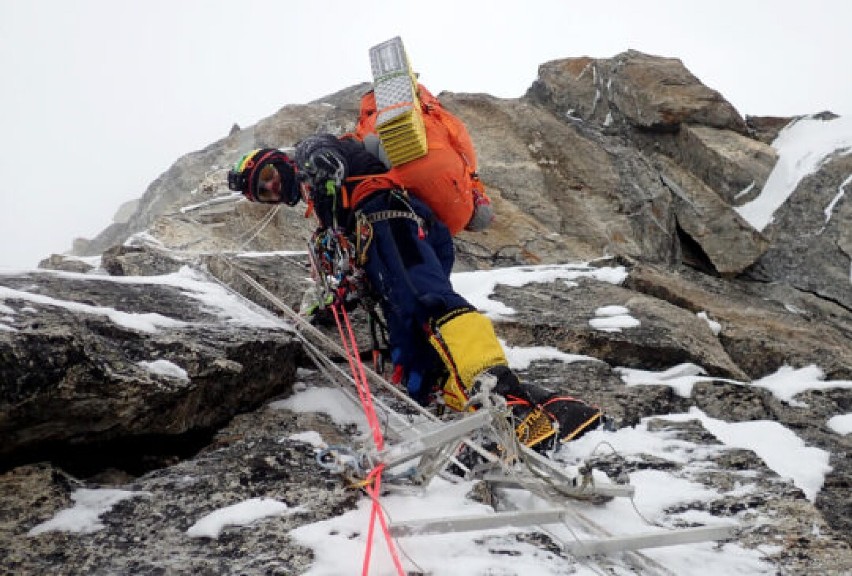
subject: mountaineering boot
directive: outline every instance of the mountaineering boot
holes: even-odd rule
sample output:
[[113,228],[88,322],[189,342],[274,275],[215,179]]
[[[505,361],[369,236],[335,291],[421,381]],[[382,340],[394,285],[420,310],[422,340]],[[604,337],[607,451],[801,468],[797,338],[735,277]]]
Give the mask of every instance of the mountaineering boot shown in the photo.
[[515,432],[520,442],[529,447],[541,452],[550,450],[558,446],[560,442],[566,442],[578,438],[586,432],[603,424],[607,421],[600,409],[570,396],[557,394],[537,386],[521,383],[513,371],[507,366],[500,365],[489,368],[476,376],[472,392],[477,393],[484,390],[488,390],[505,398],[515,420]]

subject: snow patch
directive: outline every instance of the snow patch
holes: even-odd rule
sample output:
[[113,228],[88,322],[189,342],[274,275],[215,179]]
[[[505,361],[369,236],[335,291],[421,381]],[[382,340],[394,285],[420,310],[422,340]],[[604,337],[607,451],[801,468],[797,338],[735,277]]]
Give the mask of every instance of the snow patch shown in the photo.
[[775,211],[782,206],[804,178],[818,170],[829,159],[836,154],[844,155],[852,152],[852,116],[823,120],[813,117],[806,117],[793,122],[780,131],[772,146],[778,151],[779,157],[759,196],[750,202],[734,209],[757,230],[762,231],[773,219]]
[[533,283],[546,283],[561,279],[572,281],[581,278],[587,278],[619,285],[628,277],[625,267],[594,267],[585,262],[557,265],[528,266],[504,268],[487,271],[464,272],[452,274],[451,281],[455,290],[482,312],[493,318],[498,318],[502,315],[512,315],[516,310],[489,298],[498,284],[517,287]]
[[266,498],[254,498],[219,509],[203,517],[197,521],[187,530],[187,534],[192,537],[202,537],[216,539],[224,528],[228,526],[246,526],[260,519],[282,515],[291,511],[287,504],[274,499]]
[[713,334],[717,336],[721,333],[722,327],[720,323],[715,321],[710,318],[706,312],[702,311],[697,313],[696,312],[696,316],[704,320],[713,333]]
[[791,479],[794,485],[801,489],[809,501],[814,502],[817,494],[823,485],[826,474],[833,469],[829,464],[830,454],[822,449],[806,446],[803,440],[785,426],[773,421],[753,421],[730,423],[710,417],[696,407],[692,407],[688,414],[670,415],[665,416],[665,420],[684,421],[698,418],[706,429],[727,446],[751,450],[757,454],[769,468],[783,478]]
[[109,307],[89,305],[13,289],[6,287],[0,286],[0,299],[6,299],[23,300],[39,304],[64,308],[79,313],[104,316],[117,325],[136,331],[154,333],[160,328],[175,328],[185,326],[185,322],[177,320],[155,313],[133,313],[123,312]]
[[324,449],[328,447],[327,443],[323,439],[320,433],[314,431],[307,431],[290,435],[287,439],[308,444],[316,449]]
[[590,319],[589,324],[595,329],[608,332],[621,332],[622,329],[637,327],[641,324],[639,320],[631,316],[627,307],[616,305],[610,305],[599,308],[595,310],[595,318]]
[[369,427],[362,411],[356,407],[350,399],[340,389],[320,387],[316,388],[308,388],[285,399],[272,402],[267,406],[273,409],[285,409],[300,413],[324,413],[331,417],[334,422],[342,426],[356,423],[361,431],[368,431]]
[[170,377],[185,381],[190,381],[187,373],[184,369],[170,361],[162,359],[152,361],[141,361],[136,364],[154,374]]
[[828,224],[833,214],[835,206],[838,204],[845,194],[845,189],[852,181],[852,175],[849,175],[838,188],[838,192],[828,205],[824,210],[825,218],[825,224]]
[[845,435],[852,433],[852,413],[849,414],[839,415],[833,417],[828,420],[827,424],[830,429],[838,434]]
[[825,374],[816,364],[797,369],[789,366],[783,366],[774,373],[752,382],[750,385],[768,390],[777,398],[793,406],[803,407],[806,405],[793,399],[796,395],[808,390],[843,389],[852,389],[852,380],[843,380],[825,381]]
[[615,371],[620,374],[622,379],[627,386],[652,385],[665,385],[671,387],[675,393],[684,398],[690,398],[694,384],[707,381],[722,381],[732,383],[739,383],[737,381],[707,376],[706,369],[691,363],[682,363],[671,368],[658,372],[620,367],[615,367]]
[[571,363],[581,361],[586,361],[601,362],[596,358],[588,356],[565,353],[555,348],[546,346],[526,347],[515,347],[508,345],[505,341],[499,340],[505,352],[510,368],[517,370],[523,370],[528,368],[534,361],[543,360],[554,360],[566,363]]
[[78,489],[70,495],[75,504],[72,508],[60,511],[51,519],[35,526],[28,533],[31,537],[47,532],[56,531],[86,534],[95,532],[105,527],[100,521],[101,516],[111,510],[113,506],[122,501],[139,496],[151,496],[146,492],[137,492],[115,489]]

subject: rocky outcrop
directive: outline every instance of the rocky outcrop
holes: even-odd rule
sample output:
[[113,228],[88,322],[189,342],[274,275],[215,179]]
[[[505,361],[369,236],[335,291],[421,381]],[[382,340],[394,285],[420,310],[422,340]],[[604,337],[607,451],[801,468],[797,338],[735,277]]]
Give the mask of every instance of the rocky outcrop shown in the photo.
[[821,367],[831,379],[848,380],[852,377],[852,317],[844,307],[782,285],[767,287],[747,282],[712,279],[686,268],[674,271],[648,265],[634,267],[625,285],[630,289],[654,296],[695,313],[704,312],[724,326],[720,340],[730,358],[750,377],[755,379],[774,372],[784,365],[803,366],[813,363]]
[[550,62],[540,66],[538,78],[531,88],[531,93],[539,99],[551,102],[560,115],[578,118],[608,127],[624,123],[641,130],[660,132],[676,132],[683,123],[697,124],[745,133],[747,125],[735,108],[716,91],[704,85],[677,58],[663,58],[630,50],[611,59],[572,58]]
[[790,117],[760,116],[746,116],[746,122],[751,134],[760,141],[766,144],[771,144],[777,137],[780,131],[794,119]]
[[777,160],[777,153],[770,145],[733,131],[698,125],[682,125],[676,138],[654,139],[654,145],[661,148],[665,144],[665,155],[673,159],[683,170],[693,174],[727,204],[738,206],[749,200],[761,191]]
[[[266,409],[235,418],[213,438],[210,446],[195,458],[135,479],[112,472],[91,481],[88,486],[120,484],[126,498],[101,518],[105,529],[90,534],[28,533],[40,523],[50,519],[56,510],[73,506],[73,494],[83,486],[79,481],[47,463],[23,466],[0,476],[0,499],[5,503],[0,515],[0,538],[5,551],[0,561],[0,570],[5,574],[125,574],[146,575],[197,572],[204,574],[298,574],[308,570],[313,552],[293,542],[290,532],[293,528],[328,518],[355,507],[359,492],[345,489],[340,481],[318,465],[312,445],[287,438],[307,429],[318,431],[330,441],[344,441],[346,436],[323,417],[296,414],[286,410]],[[261,528],[216,541],[188,536],[187,531],[196,520],[217,509],[246,499],[247,493],[286,504],[292,511],[263,523]]]
[[766,282],[779,282],[838,304],[848,311],[852,309],[852,289],[850,277],[852,265],[852,181],[852,153],[831,158],[818,172],[805,178],[787,201],[775,212],[775,219],[766,232],[773,239],[766,253],[748,272],[749,277]]
[[[297,574],[307,572],[313,553],[293,540],[292,530],[353,510],[361,499],[359,492],[346,489],[338,476],[319,464],[313,447],[297,435],[310,429],[330,444],[351,444],[351,434],[323,415],[291,412],[274,404],[233,418],[210,439],[207,446],[193,457],[137,477],[107,469],[83,482],[51,463],[34,463],[0,474],[0,541],[9,552],[0,557],[0,569],[15,574],[133,573],[142,575],[189,571],[254,574]],[[518,288],[500,287],[497,297],[517,310],[511,321],[498,323],[498,331],[514,345],[523,345],[534,334],[536,344],[603,355],[606,361],[590,356],[570,363],[539,361],[520,371],[521,379],[594,400],[627,427],[644,421],[670,441],[693,447],[676,463],[651,457],[627,459],[606,449],[590,464],[614,478],[630,473],[692,468],[701,472],[690,481],[725,495],[709,501],[697,501],[687,505],[694,513],[735,518],[747,525],[736,542],[766,550],[766,559],[788,574],[840,574],[852,558],[852,552],[842,536],[849,463],[838,455],[820,496],[824,504],[817,510],[794,485],[780,478],[749,450],[723,450],[697,420],[671,422],[664,415],[697,406],[712,417],[730,420],[770,419],[798,423],[798,430],[808,442],[832,450],[848,449],[849,441],[820,429],[825,417],[838,411],[841,395],[807,394],[808,411],[779,402],[770,392],[718,379],[697,385],[688,399],[673,393],[668,386],[625,386],[613,367],[618,363],[648,366],[642,362],[652,347],[639,340],[657,340],[661,352],[731,365],[717,345],[701,356],[700,350],[713,336],[705,322],[665,302],[602,282],[587,280],[567,290],[560,281]],[[119,488],[123,499],[99,517],[103,529],[87,534],[38,531],[41,525],[74,505],[81,488]],[[229,528],[216,539],[192,537],[190,527],[204,515],[251,498],[271,498],[288,507],[284,513],[243,528]],[[644,323],[641,335],[605,334],[595,340],[586,327],[596,305],[621,301]],[[320,372],[299,370],[300,385],[314,388],[328,384]],[[670,336],[661,328],[663,319],[679,318],[679,325]],[[549,539],[539,542],[543,550],[562,555]],[[554,311],[562,307],[574,321],[569,326]],[[742,483],[755,488],[737,497],[733,488]],[[561,295],[554,306],[547,307],[554,294]],[[563,555],[566,567],[575,560]],[[666,366],[662,353],[656,360]]]
[[151,276],[178,272],[187,263],[180,258],[165,251],[154,250],[147,246],[117,245],[104,251],[101,258],[101,266],[110,276]]
[[689,263],[698,268],[704,267],[709,272],[730,277],[738,274],[750,266],[762,256],[769,244],[765,238],[743,219],[707,185],[690,173],[679,170],[669,159],[659,158],[659,164],[664,170],[660,180],[673,193],[673,208],[679,232],[685,235],[681,240],[681,248],[685,251],[691,250]]
[[[679,238],[672,226],[664,229],[672,247],[685,248],[695,257],[692,245],[699,247],[701,260],[708,269],[724,275],[736,275],[752,265],[766,250],[768,243],[730,208],[749,194],[759,194],[776,158],[770,146],[747,137],[746,124],[733,107],[718,93],[701,84],[677,59],[657,58],[633,50],[609,60],[582,58],[554,61],[541,66],[538,78],[527,96],[558,116],[593,124],[597,134],[625,138],[641,151],[644,162],[631,162],[620,171],[624,178],[617,195],[621,201],[636,195],[636,188],[646,194],[662,187],[671,195],[672,205],[664,210],[674,214],[678,231],[687,237]],[[658,250],[649,258],[648,251],[638,254],[615,243],[616,252],[662,262],[678,260]],[[636,237],[649,230],[657,230],[662,219],[658,217],[647,223],[639,222],[634,231]],[[615,154],[615,162],[626,163],[624,153]],[[640,195],[627,205],[638,206],[643,199]],[[573,150],[570,144],[561,146],[567,155]],[[662,212],[657,202],[656,213]]]
[[[700,83],[678,60],[629,51],[611,59],[572,58],[542,64],[539,78],[523,99],[499,99],[479,94],[441,94],[444,103],[467,123],[477,145],[482,176],[497,207],[498,219],[487,233],[459,235],[459,269],[549,262],[611,254],[664,264],[686,263],[712,273],[733,277],[747,271],[760,280],[788,282],[794,273],[803,277],[799,285],[841,302],[847,287],[840,217],[830,224],[838,227],[819,252],[838,252],[804,267],[794,255],[808,253],[801,238],[769,238],[753,229],[732,209],[758,196],[778,156],[768,144],[788,119],[749,117],[749,126],[720,94]],[[279,209],[263,227],[258,225],[271,209],[234,200],[211,207],[204,204],[225,194],[224,172],[244,151],[257,146],[289,146],[317,129],[340,133],[353,129],[359,97],[368,86],[362,83],[308,105],[289,105],[254,126],[237,131],[202,151],[185,156],[151,186],[127,225],[112,225],[86,247],[86,253],[99,253],[145,228],[171,248],[211,251],[234,250],[234,238],[239,239],[238,249],[264,250],[301,249],[313,226],[299,210]],[[808,220],[817,221],[822,213],[810,200],[816,191],[805,182],[799,195]],[[829,184],[835,191],[843,179]],[[771,245],[770,255],[757,265]]]
[[42,269],[57,270],[81,273],[86,273],[94,270],[96,266],[87,262],[83,259],[73,257],[69,257],[62,255],[54,254],[40,261],[38,267]]
[[0,432],[4,439],[0,452],[4,465],[57,451],[57,447],[118,444],[216,429],[237,413],[250,409],[265,397],[288,390],[296,367],[297,346],[285,326],[273,317],[247,306],[189,272],[154,278],[136,278],[124,282],[107,277],[41,272],[1,277],[4,321],[0,336]]

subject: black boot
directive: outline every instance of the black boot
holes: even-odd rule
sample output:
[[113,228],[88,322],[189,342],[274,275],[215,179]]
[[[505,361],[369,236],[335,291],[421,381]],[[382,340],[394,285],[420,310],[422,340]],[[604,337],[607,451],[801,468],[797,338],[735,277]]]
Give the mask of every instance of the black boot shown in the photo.
[[576,398],[565,395],[561,395],[531,384],[522,384],[512,370],[506,366],[494,366],[477,376],[474,387],[474,394],[484,386],[491,386],[492,392],[505,398],[512,410],[512,414],[516,422],[515,429],[518,439],[525,445],[538,451],[548,451],[558,446],[560,442],[565,442],[578,438],[587,432],[600,426],[605,420],[602,410]]

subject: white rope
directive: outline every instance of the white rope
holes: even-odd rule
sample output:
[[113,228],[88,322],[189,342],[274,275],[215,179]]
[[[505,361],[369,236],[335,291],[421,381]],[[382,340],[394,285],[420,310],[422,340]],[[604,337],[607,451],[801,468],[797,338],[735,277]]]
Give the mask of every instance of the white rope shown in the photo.
[[[245,249],[268,225],[275,217],[278,213],[281,207],[281,204],[275,204],[270,208],[255,227],[255,232],[246,240],[240,244],[238,250],[240,251]],[[238,243],[240,239],[239,235],[236,239]],[[248,232],[252,232],[251,228]]]

